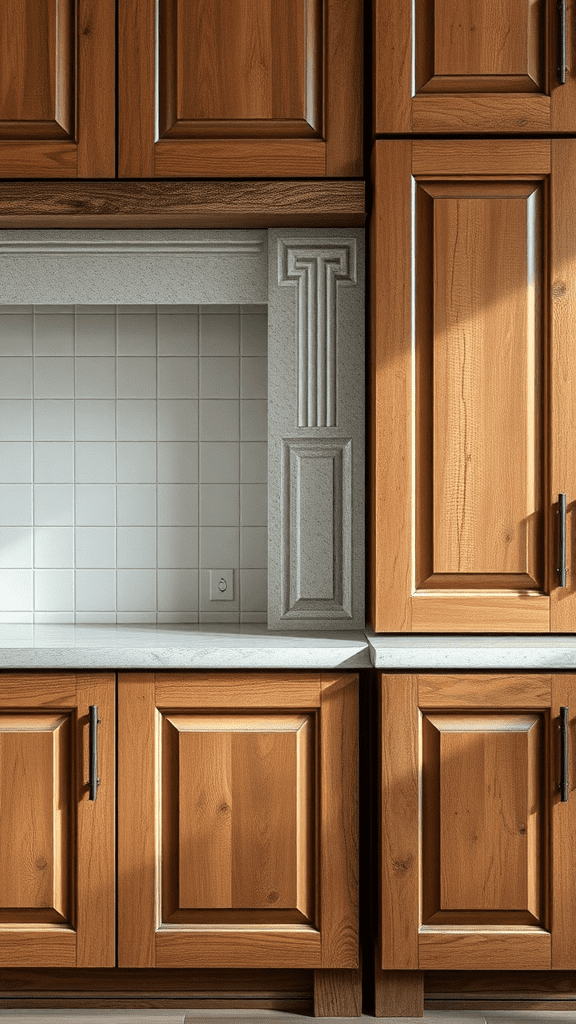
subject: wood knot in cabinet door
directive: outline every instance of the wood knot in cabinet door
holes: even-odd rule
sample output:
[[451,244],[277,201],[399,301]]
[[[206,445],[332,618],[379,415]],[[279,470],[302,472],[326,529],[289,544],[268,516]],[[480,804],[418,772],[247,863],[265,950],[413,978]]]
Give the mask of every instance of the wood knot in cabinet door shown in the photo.
[[566,283],[560,280],[556,280],[558,281],[554,281],[552,289],[552,294],[554,298],[560,298],[564,296],[566,292]]
[[412,866],[413,860],[414,859],[410,856],[403,860],[401,859],[396,859],[393,863],[394,870],[398,872],[403,872],[409,870]]

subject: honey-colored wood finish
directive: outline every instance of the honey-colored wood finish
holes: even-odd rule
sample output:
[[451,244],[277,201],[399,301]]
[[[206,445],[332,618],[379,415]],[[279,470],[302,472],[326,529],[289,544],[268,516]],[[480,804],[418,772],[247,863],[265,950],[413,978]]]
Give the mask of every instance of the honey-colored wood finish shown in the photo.
[[357,884],[357,676],[316,673],[173,673],[119,675],[119,967],[255,967],[358,968]]
[[559,706],[569,707],[570,765],[574,764],[576,676],[563,673],[536,676],[515,674],[460,673],[461,685],[456,693],[454,677],[438,675],[382,674],[379,686],[381,747],[380,778],[380,919],[376,990],[394,989],[394,971],[435,970],[503,970],[526,971],[576,969],[573,934],[576,894],[570,852],[576,838],[576,782],[571,771],[569,802],[559,800]]
[[362,174],[362,0],[239,0],[232,5],[226,0],[161,0],[156,19],[156,0],[126,0],[119,6],[119,177],[146,178],[354,177]]
[[109,0],[3,0],[0,11],[0,177],[5,178],[105,178],[115,176],[115,1]]
[[559,29],[555,5],[542,0],[467,0],[462,4],[451,0],[415,0],[373,0],[374,79],[374,133],[428,133],[537,134],[545,132],[574,132],[576,125],[576,71],[572,56],[574,49],[574,17],[571,5],[566,5],[567,70],[565,84],[561,85],[558,73],[559,59]]
[[[0,835],[0,966],[69,967],[113,966],[115,959],[115,763],[115,678],[110,675],[66,675],[61,677],[2,673],[0,677],[0,797],[3,825]],[[100,784],[95,802],[88,799],[88,707],[97,704],[99,716],[98,765]]]
[[576,379],[570,323],[574,253],[568,240],[576,211],[567,176],[576,152],[573,140],[546,141],[417,141],[376,142],[374,159],[375,211],[372,233],[372,265],[378,268],[372,303],[372,600],[371,621],[376,631],[457,632],[558,632],[575,629],[575,583],[568,555],[568,587],[557,587],[557,494],[568,493],[568,534],[576,495],[576,473],[568,456]]

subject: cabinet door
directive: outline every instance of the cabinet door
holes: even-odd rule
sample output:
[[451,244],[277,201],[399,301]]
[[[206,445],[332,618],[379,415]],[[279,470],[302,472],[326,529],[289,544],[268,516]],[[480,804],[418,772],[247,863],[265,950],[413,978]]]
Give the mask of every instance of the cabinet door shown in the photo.
[[123,0],[119,8],[119,177],[283,177],[359,176],[362,172],[362,0],[201,0]]
[[383,675],[380,683],[381,779],[380,937],[382,969],[545,970],[576,967],[573,933],[576,903],[572,853],[576,823],[576,781],[572,770],[567,803],[560,800],[559,708],[568,706],[570,746],[574,750],[576,703],[575,675],[458,674],[452,675]]
[[115,0],[2,0],[0,7],[0,178],[86,178],[115,177]]
[[[460,132],[505,133],[575,132],[576,128],[576,67],[573,57],[576,39],[572,4],[568,4],[564,32],[558,14],[559,4],[545,0],[432,0],[374,0],[374,127],[376,133],[456,133]],[[566,38],[566,62],[562,65],[562,38]]]
[[[0,898],[0,967],[106,967],[115,965],[115,833],[115,680],[113,675],[0,674]],[[98,707],[97,767],[100,780],[95,801],[89,799],[89,705]]]
[[119,967],[254,967],[349,968],[358,967],[357,901],[357,677],[316,674],[158,674],[122,674],[119,678]]
[[[572,456],[576,418],[576,366],[573,325],[576,312],[576,194],[572,184],[576,145],[573,140],[376,142],[374,168],[373,262],[377,269],[372,298],[372,405],[373,425],[372,528],[372,621],[377,631],[455,632],[573,632],[576,628],[576,575],[572,568],[576,464]],[[559,586],[558,493],[568,494],[568,586]]]

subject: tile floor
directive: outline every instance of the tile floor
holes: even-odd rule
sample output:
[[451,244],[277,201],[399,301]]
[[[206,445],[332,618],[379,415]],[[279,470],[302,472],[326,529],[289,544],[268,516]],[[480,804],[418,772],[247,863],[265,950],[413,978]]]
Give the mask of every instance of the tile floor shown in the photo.
[[357,1020],[374,1022],[378,1020],[384,1024],[415,1024],[423,1020],[424,1024],[539,1024],[576,1024],[576,1011],[438,1011],[426,1011],[423,1018],[376,1018],[365,1015],[360,1018],[315,1018],[278,1011],[260,1010],[140,1010],[69,1010],[0,1010],[0,1021],[13,1021],[17,1024],[56,1024],[59,1020],[67,1024],[304,1024],[308,1020],[337,1024],[351,1024]]

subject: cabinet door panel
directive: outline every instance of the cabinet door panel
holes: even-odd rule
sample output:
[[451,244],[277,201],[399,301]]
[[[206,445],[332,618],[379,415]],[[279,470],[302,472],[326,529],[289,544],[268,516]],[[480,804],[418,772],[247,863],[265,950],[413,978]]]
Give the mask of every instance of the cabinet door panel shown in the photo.
[[[357,677],[289,674],[198,674],[171,678],[161,674],[121,675],[119,682],[119,819],[122,824],[119,839],[119,966],[255,967],[259,965],[319,968],[357,968],[356,865],[354,857],[357,808],[355,750],[357,739]],[[154,845],[155,814],[159,824]]]
[[571,64],[573,21],[571,7],[567,12],[567,65],[565,85],[559,81],[559,28],[555,6],[540,0],[467,0],[463,4],[450,0],[418,0],[412,5],[403,0],[375,0],[374,13],[375,69],[375,132],[436,132],[531,133],[547,131],[573,132],[576,124],[576,80]]
[[361,173],[361,106],[362,0],[353,0],[345,5],[333,0],[243,0],[232,4],[225,0],[161,0],[157,9],[153,0],[129,0],[120,7],[120,177],[158,176],[243,177],[353,176]]
[[0,8],[0,38],[3,42],[0,58],[0,177],[113,177],[115,172],[114,0],[90,1],[81,4],[76,0],[5,0]]

